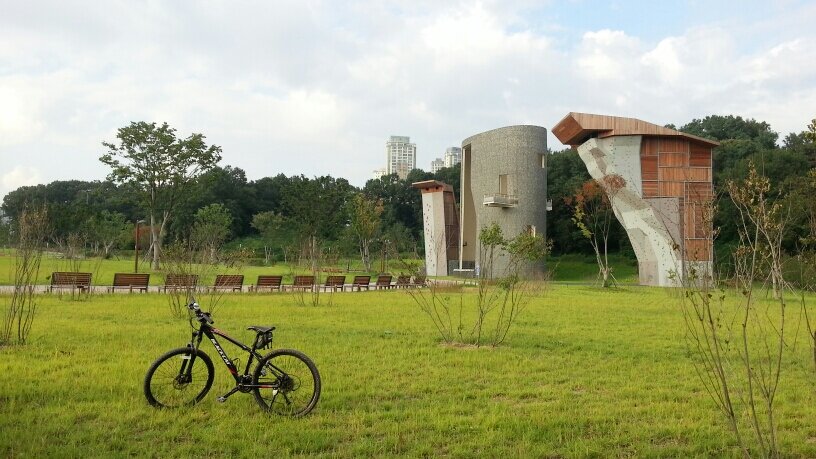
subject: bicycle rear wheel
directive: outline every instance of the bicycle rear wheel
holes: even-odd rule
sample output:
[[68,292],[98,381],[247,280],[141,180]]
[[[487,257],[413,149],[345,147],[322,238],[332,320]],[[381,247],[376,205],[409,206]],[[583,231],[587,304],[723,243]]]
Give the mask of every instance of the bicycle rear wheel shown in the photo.
[[298,351],[289,349],[280,349],[267,354],[258,364],[253,377],[253,384],[262,387],[254,387],[253,392],[256,400],[262,409],[281,415],[297,417],[307,414],[316,406],[320,395],[321,387],[320,375],[314,363],[304,354]]
[[144,384],[144,393],[149,403],[153,406],[163,408],[172,408],[193,405],[201,401],[210,389],[214,378],[214,369],[212,361],[207,354],[200,350],[196,350],[195,359],[192,359],[193,351],[190,347],[172,349],[160,357],[151,365],[145,377]]

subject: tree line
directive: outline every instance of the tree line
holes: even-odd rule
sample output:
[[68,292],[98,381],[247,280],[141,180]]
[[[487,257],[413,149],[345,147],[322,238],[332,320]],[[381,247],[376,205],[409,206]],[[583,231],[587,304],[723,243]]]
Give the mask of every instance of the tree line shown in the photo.
[[[401,180],[396,174],[370,180],[360,189],[343,178],[328,176],[315,177],[278,175],[249,181],[241,168],[220,164],[220,147],[206,144],[203,134],[180,137],[170,126],[141,122],[120,128],[115,142],[103,142],[106,151],[99,159],[112,169],[107,179],[91,181],[71,180],[18,188],[5,196],[1,207],[6,217],[0,231],[0,238],[13,238],[13,225],[26,206],[47,204],[50,223],[50,242],[58,244],[72,234],[85,234],[86,245],[107,256],[113,248],[133,248],[135,221],[142,221],[152,234],[148,239],[154,244],[188,238],[196,223],[229,244],[242,245],[263,253],[268,260],[287,258],[287,251],[309,239],[347,256],[366,257],[390,243],[395,250],[423,255],[421,194],[410,186],[412,182],[433,179],[452,184],[459,200],[460,168],[445,168],[433,174],[416,168]],[[808,187],[808,172],[816,166],[816,136],[813,123],[801,132],[788,134],[779,145],[779,134],[766,122],[734,116],[711,115],[674,129],[721,142],[714,152],[713,184],[720,194],[725,193],[727,181],[745,178],[751,162],[769,179],[776,198],[784,201],[792,220],[783,244],[790,254],[803,248],[810,223],[808,213],[813,200]],[[548,155],[548,197],[554,204],[548,215],[547,233],[554,254],[593,254],[593,246],[574,220],[574,210],[569,202],[591,179],[576,152],[568,148]],[[724,259],[737,243],[736,210],[728,199],[720,199],[714,223],[719,232],[714,246],[719,259]],[[609,251],[633,255],[628,239],[617,221],[612,221],[607,242]]]

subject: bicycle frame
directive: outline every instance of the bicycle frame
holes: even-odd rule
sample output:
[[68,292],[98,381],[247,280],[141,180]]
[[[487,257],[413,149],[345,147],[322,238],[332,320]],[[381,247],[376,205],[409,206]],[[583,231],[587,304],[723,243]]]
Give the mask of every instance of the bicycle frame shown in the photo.
[[[265,384],[263,385],[254,385],[246,381],[254,358],[260,361],[264,357],[257,352],[256,346],[250,347],[231,337],[222,331],[207,324],[202,324],[201,329],[193,331],[190,346],[194,349],[199,349],[201,342],[205,336],[209,339],[236,382],[236,386],[243,389],[266,388],[276,389],[276,385]],[[248,360],[243,373],[239,374],[236,366],[226,353],[215,336],[220,336],[238,347],[249,354]],[[277,372],[278,376],[287,374],[274,365],[270,363],[270,368]],[[191,371],[195,358],[196,354],[193,352],[187,371]],[[184,365],[179,373],[185,373]]]

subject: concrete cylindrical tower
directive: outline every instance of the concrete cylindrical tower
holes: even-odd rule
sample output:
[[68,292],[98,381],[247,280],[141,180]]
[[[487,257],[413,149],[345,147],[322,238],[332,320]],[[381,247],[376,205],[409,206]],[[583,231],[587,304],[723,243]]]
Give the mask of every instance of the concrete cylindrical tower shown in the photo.
[[[461,182],[461,205],[460,268],[484,267],[485,263],[481,258],[478,236],[481,228],[495,222],[502,228],[505,238],[511,238],[525,231],[546,237],[547,187],[547,130],[543,127],[528,125],[502,127],[466,138],[462,143]],[[503,253],[494,260],[493,273],[497,276],[503,275],[508,265],[508,257]],[[543,264],[534,266],[530,265],[524,274],[534,275],[543,271]]]

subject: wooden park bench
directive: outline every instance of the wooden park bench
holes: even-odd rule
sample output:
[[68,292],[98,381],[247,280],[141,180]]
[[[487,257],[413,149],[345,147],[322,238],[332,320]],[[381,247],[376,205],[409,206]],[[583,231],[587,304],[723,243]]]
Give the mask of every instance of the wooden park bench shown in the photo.
[[325,291],[330,291],[328,290],[337,291],[343,291],[345,282],[345,275],[331,275],[327,277],[325,283],[321,288]]
[[363,288],[369,290],[370,286],[370,282],[371,276],[355,276],[352,283],[349,287],[352,292],[356,288],[357,291],[361,291]]
[[272,291],[281,291],[282,280],[282,276],[272,275],[259,275],[257,279],[256,285],[250,287],[250,291],[254,291],[259,292],[267,289],[271,292]]
[[304,275],[300,276],[295,276],[292,285],[287,286],[290,290],[295,291],[312,291],[314,288],[314,276],[309,276]]
[[389,289],[393,286],[391,286],[392,275],[378,275],[375,285],[375,289]]
[[165,285],[163,286],[164,292],[171,290],[196,290],[198,279],[198,275],[192,274],[167,274],[165,280]]
[[90,291],[92,273],[70,272],[53,272],[51,275],[51,283],[49,287],[49,292],[53,292],[54,289],[63,289],[78,290],[82,293]]
[[416,288],[424,287],[427,285],[426,276],[424,275],[419,275],[414,277],[414,281],[410,284],[411,287]]
[[244,276],[242,275],[228,274],[223,275],[216,275],[214,284],[211,288],[212,291],[223,290],[230,290],[233,292],[242,291]]
[[397,289],[406,288],[410,287],[411,280],[411,276],[409,275],[399,275],[397,278],[396,282],[393,287]]
[[112,293],[119,289],[126,289],[131,293],[134,291],[141,291],[146,293],[148,290],[149,280],[150,274],[136,273],[115,273],[112,285],[108,287],[108,292]]

